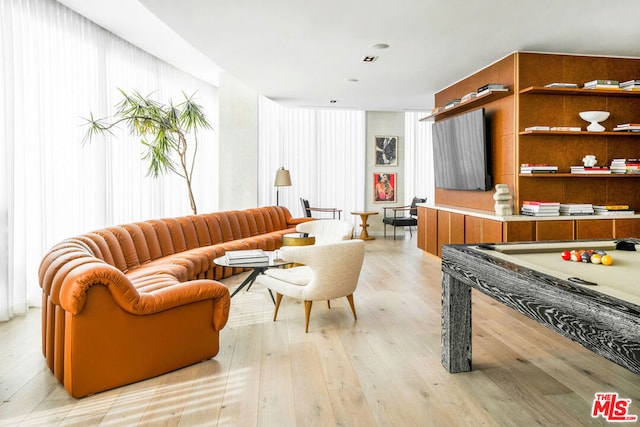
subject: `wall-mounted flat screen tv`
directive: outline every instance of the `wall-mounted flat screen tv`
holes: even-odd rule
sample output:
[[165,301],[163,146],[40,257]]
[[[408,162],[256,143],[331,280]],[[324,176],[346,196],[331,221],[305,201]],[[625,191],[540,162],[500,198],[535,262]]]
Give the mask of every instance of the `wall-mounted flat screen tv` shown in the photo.
[[489,162],[486,127],[485,110],[481,108],[433,123],[433,140],[435,183],[436,188],[473,191],[486,191],[491,189],[491,177],[489,171]]

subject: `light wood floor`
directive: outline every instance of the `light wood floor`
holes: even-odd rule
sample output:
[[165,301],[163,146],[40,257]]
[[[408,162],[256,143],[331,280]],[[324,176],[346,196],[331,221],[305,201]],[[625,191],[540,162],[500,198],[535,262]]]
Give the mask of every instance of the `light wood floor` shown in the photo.
[[[0,326],[0,425],[42,425],[113,426],[129,425],[314,426],[450,426],[607,425],[603,419],[590,417],[595,392],[617,392],[621,398],[632,399],[630,414],[640,415],[640,377],[596,355],[479,294],[474,294],[473,340],[474,372],[450,375],[440,365],[440,261],[417,250],[414,239],[368,241],[365,264],[355,298],[358,320],[354,322],[346,299],[333,301],[331,310],[320,302],[313,305],[309,334],[304,333],[304,311],[302,303],[284,298],[277,322],[271,321],[273,306],[265,290],[257,286],[234,297],[229,321],[221,336],[221,350],[216,358],[149,380],[77,400],[70,397],[47,369],[40,350],[40,310],[34,310]],[[240,282],[240,276],[225,281],[232,289]]]

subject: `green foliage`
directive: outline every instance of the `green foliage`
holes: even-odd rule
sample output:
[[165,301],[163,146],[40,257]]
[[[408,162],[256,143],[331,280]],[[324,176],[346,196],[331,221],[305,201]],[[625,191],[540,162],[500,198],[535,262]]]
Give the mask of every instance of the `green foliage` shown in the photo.
[[[174,173],[186,180],[192,211],[197,215],[197,210],[191,187],[195,159],[197,152],[198,142],[197,133],[199,129],[211,129],[201,106],[194,101],[193,97],[183,93],[184,99],[180,104],[176,105],[171,101],[167,104],[162,104],[151,99],[150,95],[142,96],[139,92],[135,91],[129,94],[119,88],[122,99],[116,106],[116,110],[113,117],[96,119],[91,112],[89,118],[85,119],[88,127],[83,143],[90,141],[98,135],[113,134],[112,129],[122,124],[126,125],[131,133],[140,137],[141,142],[145,149],[142,159],[148,162],[148,174],[155,177],[168,173]],[[193,135],[193,147],[189,147],[187,136]]]

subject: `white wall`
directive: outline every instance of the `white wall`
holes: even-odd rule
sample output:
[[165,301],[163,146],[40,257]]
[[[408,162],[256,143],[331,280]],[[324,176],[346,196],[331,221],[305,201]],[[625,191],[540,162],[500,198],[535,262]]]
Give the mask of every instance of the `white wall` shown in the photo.
[[[400,112],[367,112],[367,123],[366,136],[367,138],[366,187],[364,192],[365,196],[365,210],[380,212],[375,216],[370,216],[368,221],[369,225],[368,230],[371,235],[378,236],[383,234],[383,228],[382,219],[384,206],[401,206],[405,204],[403,198],[404,191],[403,187],[404,183],[403,179],[404,173],[404,113]],[[375,166],[375,136],[398,136],[398,166],[388,167]],[[374,203],[373,199],[374,189],[373,174],[376,172],[397,173],[396,194],[396,203]],[[389,226],[387,231],[392,232]]]
[[258,206],[258,93],[238,80],[228,73],[220,73],[219,100],[219,184],[212,183],[212,191],[219,187],[219,207],[221,211],[227,210],[252,208]]

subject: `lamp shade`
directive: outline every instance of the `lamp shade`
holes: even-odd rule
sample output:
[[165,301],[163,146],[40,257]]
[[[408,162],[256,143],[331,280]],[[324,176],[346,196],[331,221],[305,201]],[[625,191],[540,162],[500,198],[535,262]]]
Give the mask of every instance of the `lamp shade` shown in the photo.
[[281,167],[281,168],[277,170],[276,177],[275,176],[274,186],[278,187],[283,186],[291,186],[292,184],[289,170],[284,169],[284,167]]

